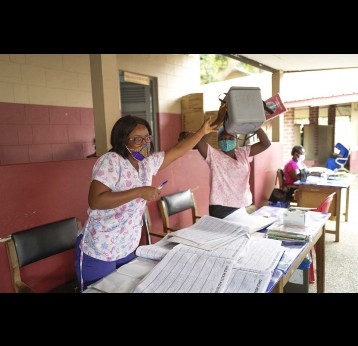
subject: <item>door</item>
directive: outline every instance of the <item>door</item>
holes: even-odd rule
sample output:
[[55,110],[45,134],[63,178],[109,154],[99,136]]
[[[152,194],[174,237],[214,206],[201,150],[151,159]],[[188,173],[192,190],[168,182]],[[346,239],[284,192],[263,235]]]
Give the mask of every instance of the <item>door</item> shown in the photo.
[[[158,150],[157,107],[157,96],[156,79],[151,77],[137,75],[142,77],[139,84],[131,81],[136,79],[134,78],[127,78],[125,72],[120,72],[120,90],[121,108],[122,116],[129,115],[137,116],[146,120],[151,126],[153,134],[153,142],[155,150]],[[130,77],[137,76],[131,73]]]

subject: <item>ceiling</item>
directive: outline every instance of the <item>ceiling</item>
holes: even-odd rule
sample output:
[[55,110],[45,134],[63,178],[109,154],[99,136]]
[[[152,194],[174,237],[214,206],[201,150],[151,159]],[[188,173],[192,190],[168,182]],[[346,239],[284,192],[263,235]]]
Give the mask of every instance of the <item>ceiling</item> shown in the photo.
[[275,72],[279,70],[285,72],[298,72],[337,69],[358,68],[358,54],[226,54],[233,58],[271,72]]

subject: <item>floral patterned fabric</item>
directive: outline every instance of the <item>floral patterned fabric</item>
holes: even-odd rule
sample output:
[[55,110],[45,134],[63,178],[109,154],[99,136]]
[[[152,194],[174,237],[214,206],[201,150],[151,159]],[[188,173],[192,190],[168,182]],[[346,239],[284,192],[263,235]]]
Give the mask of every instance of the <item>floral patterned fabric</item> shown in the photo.
[[250,169],[249,156],[251,147],[249,146],[241,147],[235,150],[236,160],[230,157],[223,152],[208,145],[208,148],[206,161],[210,167],[211,175],[211,187],[209,205],[218,205],[237,208],[245,207],[252,204],[252,196],[249,185]]
[[[88,207],[88,213],[89,217],[85,224],[83,229],[84,237],[80,247],[86,255],[105,261],[114,261],[125,257],[136,249],[139,243],[141,237],[142,221],[142,217],[145,207],[146,201],[140,197],[136,199],[112,209],[100,210],[93,210]],[[92,173],[92,180],[96,180],[107,186],[114,192],[125,191],[136,187],[152,185],[152,178],[158,171],[164,160],[164,152],[159,152],[152,155],[139,162],[139,172],[131,165],[130,161],[113,152],[109,152],[100,157],[95,164]]]

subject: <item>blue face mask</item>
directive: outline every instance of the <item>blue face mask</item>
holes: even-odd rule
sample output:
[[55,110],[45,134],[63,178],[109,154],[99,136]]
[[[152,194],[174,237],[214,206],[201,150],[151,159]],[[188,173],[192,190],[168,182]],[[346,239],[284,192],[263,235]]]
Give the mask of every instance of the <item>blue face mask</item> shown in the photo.
[[127,147],[126,147],[127,149],[131,154],[134,159],[138,161],[141,161],[150,155],[150,145],[148,144],[143,145],[143,146],[136,150],[132,149],[130,149]]
[[222,151],[227,152],[228,152],[236,148],[236,141],[235,139],[233,140],[219,140],[218,143]]

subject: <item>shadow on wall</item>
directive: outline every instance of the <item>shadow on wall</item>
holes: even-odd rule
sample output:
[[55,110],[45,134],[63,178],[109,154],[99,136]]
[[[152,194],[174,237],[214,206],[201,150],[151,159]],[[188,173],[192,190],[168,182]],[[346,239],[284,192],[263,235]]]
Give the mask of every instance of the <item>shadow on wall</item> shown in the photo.
[[0,165],[12,164],[82,159],[93,153],[94,123],[93,108],[52,106],[8,103],[0,102]]

